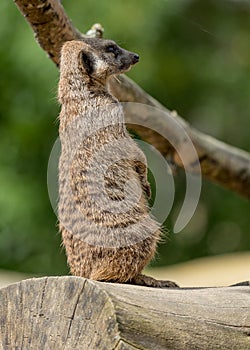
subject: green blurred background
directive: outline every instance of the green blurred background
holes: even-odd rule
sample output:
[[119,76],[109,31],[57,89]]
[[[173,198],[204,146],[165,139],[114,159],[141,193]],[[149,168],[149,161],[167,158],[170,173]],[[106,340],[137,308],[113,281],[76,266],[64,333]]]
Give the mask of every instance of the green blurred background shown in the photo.
[[[94,23],[101,22],[105,29],[105,37],[114,39],[122,46],[140,54],[141,62],[128,74],[142,87],[170,109],[175,109],[193,125],[200,130],[233,145],[250,151],[250,20],[250,1],[180,0],[94,1],[80,1],[64,1],[63,5],[77,28],[84,32]],[[0,159],[0,268],[39,274],[63,274],[69,272],[57,228],[57,219],[50,205],[47,190],[47,164],[51,149],[58,133],[57,117],[59,112],[56,96],[58,77],[58,70],[35,42],[33,33],[12,0],[5,0],[0,3],[1,16],[0,27]],[[200,257],[250,249],[250,237],[249,233],[250,219],[249,202],[232,193],[204,180],[200,202],[195,215],[183,232],[176,235],[170,232],[183,199],[185,188],[185,180],[181,175],[176,178],[176,194],[174,207],[166,223],[169,230],[169,238],[161,245],[154,265],[167,265]]]

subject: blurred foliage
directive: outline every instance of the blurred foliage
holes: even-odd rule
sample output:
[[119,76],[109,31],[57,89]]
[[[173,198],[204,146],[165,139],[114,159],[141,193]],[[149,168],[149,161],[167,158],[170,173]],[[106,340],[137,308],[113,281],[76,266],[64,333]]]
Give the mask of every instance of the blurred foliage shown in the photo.
[[[240,1],[164,0],[112,1],[87,0],[80,2],[63,1],[66,11],[80,30],[85,31],[94,23],[101,22],[105,29],[105,36],[114,39],[121,45],[140,54],[141,62],[128,74],[142,87],[169,108],[176,110],[197,128],[237,147],[250,151],[250,44],[249,40],[250,24],[250,2]],[[56,138],[58,126],[56,120],[59,110],[56,98],[58,75],[57,69],[35,42],[33,33],[12,1],[3,1],[0,5],[2,16],[0,24],[0,67],[1,71],[0,86],[0,185],[0,268],[44,274],[63,274],[68,271],[65,257],[60,245],[61,240],[57,228],[57,220],[50,205],[47,192],[47,164],[51,149]],[[182,233],[173,236],[171,229],[182,202],[185,191],[185,176],[179,176],[175,179],[176,193],[174,208],[166,224],[169,229],[169,238],[160,247],[160,253],[154,263],[160,265],[174,263],[197,257],[250,249],[250,228],[249,203],[236,195],[204,180],[201,198],[196,214]]]

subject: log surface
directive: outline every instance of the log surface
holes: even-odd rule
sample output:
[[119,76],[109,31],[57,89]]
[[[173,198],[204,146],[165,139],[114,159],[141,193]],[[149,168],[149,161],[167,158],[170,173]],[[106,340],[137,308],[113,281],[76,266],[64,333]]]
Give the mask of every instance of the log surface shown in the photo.
[[6,350],[15,349],[48,349],[53,350],[90,349],[151,349],[155,350],[166,349],[231,349],[250,349],[250,286],[244,286],[221,288],[187,289],[157,289],[137,286],[112,284],[97,282],[78,277],[48,277],[26,280],[0,289],[0,349]]

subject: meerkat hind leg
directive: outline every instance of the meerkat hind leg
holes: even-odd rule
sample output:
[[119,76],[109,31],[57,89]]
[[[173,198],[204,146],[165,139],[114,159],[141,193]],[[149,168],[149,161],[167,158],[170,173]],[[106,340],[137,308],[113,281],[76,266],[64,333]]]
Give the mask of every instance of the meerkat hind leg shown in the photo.
[[166,280],[159,280],[155,279],[152,277],[141,274],[139,274],[130,281],[129,283],[132,284],[157,288],[179,288],[179,286],[174,282]]

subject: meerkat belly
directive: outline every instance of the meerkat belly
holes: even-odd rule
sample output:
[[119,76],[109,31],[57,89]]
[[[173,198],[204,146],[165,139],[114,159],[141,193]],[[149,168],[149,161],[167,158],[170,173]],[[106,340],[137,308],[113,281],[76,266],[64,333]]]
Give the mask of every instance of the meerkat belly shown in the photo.
[[[61,223],[63,220],[74,234],[79,234],[83,231],[91,231],[95,234],[101,230],[107,229],[114,233],[127,226],[135,224],[148,216],[148,208],[139,173],[135,170],[137,166],[133,156],[137,148],[132,140],[126,136],[120,137],[113,133],[99,133],[87,138],[78,148],[71,157],[69,152],[64,151],[60,163],[59,170],[59,174],[68,174],[63,178],[59,177],[60,188],[59,217]],[[108,242],[108,239],[113,235],[111,234],[106,237],[107,244],[112,246],[113,242]],[[136,237],[137,233],[135,230],[134,234]],[[67,210],[63,210],[66,206]]]
[[[119,282],[124,282],[129,280],[140,272],[147,263],[151,260],[155,253],[156,243],[160,234],[158,224],[149,216],[147,201],[143,192],[140,180],[140,175],[135,169],[136,164],[131,157],[131,151],[128,146],[125,152],[114,149],[112,142],[107,143],[107,147],[103,150],[103,134],[102,143],[98,145],[95,138],[95,142],[86,142],[79,147],[72,160],[67,166],[68,157],[61,158],[60,166],[63,170],[62,174],[68,173],[67,178],[61,178],[59,209],[59,216],[63,240],[67,253],[69,265],[73,274],[99,280],[111,280]],[[134,151],[135,145],[129,140]]]

